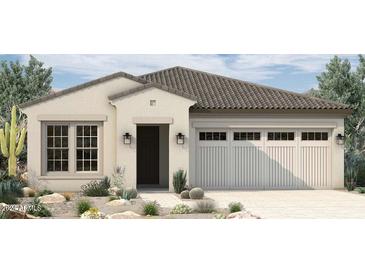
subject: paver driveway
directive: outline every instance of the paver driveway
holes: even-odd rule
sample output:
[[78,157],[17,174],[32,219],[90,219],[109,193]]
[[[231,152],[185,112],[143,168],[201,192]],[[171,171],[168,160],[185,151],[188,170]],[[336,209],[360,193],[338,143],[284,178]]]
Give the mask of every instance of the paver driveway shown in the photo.
[[[235,201],[239,201],[251,212],[263,218],[365,218],[365,195],[360,195],[356,193],[349,193],[345,191],[337,190],[291,190],[283,191],[206,191],[206,197],[215,200],[219,208],[227,207],[230,202]],[[163,207],[172,207],[182,201],[172,193],[141,193],[142,198],[152,200],[157,200]],[[189,204],[193,203],[190,200]]]

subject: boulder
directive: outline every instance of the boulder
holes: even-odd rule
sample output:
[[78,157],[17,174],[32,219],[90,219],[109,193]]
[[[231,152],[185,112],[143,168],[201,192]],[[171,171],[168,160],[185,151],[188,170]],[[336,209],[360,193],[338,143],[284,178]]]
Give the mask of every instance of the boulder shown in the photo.
[[183,199],[190,199],[189,190],[185,190],[180,193],[180,198]]
[[28,214],[23,211],[13,210],[8,210],[7,212],[6,210],[6,215],[5,215],[7,219],[37,219],[39,218],[32,215]]
[[39,197],[40,202],[44,204],[62,203],[66,201],[65,197],[63,195],[56,193],[52,193],[54,194],[46,195]]
[[123,199],[118,199],[111,201],[105,204],[108,206],[120,206],[131,205],[131,202],[127,200]]
[[229,214],[227,217],[227,219],[260,219],[259,217],[254,215],[248,211],[244,211],[246,210],[242,211],[241,211]]
[[111,214],[106,216],[108,217],[105,218],[110,219],[131,219],[140,217],[141,215],[138,214],[132,211],[124,211],[126,212]]
[[31,194],[35,194],[35,192],[32,188],[28,187],[24,187],[23,189],[22,187],[23,192],[23,196],[25,197],[29,197],[33,195]]

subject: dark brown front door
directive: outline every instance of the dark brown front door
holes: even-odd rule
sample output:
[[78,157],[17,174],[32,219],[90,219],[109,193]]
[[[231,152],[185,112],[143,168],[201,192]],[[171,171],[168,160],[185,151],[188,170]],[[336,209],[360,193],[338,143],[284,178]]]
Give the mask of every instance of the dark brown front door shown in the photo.
[[137,185],[159,185],[159,126],[137,126]]

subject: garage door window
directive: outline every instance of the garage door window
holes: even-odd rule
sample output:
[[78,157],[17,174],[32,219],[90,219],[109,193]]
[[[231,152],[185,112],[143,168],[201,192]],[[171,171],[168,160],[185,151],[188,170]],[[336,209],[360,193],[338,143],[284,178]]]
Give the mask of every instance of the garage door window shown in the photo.
[[273,141],[293,141],[294,139],[294,132],[268,132],[268,140]]
[[328,141],[328,132],[302,132],[302,141]]
[[236,141],[254,141],[252,140],[259,141],[261,139],[261,135],[260,132],[234,132],[233,140]]
[[199,140],[202,141],[226,141],[226,132],[200,132],[199,135]]

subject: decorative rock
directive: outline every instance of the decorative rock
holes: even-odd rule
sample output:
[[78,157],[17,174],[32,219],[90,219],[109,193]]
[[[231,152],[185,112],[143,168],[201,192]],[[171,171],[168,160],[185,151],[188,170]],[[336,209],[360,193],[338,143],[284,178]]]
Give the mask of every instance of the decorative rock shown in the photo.
[[189,195],[191,199],[203,199],[204,195],[204,190],[201,188],[197,187],[190,189]]
[[131,219],[140,217],[141,215],[138,214],[132,211],[124,211],[126,212],[111,214],[112,215],[107,215],[106,219]]
[[111,201],[105,204],[108,206],[120,206],[131,205],[131,202],[127,200],[123,199],[118,199]]
[[116,196],[118,191],[119,191],[119,188],[117,187],[110,187],[108,190],[110,194],[111,195]]
[[40,219],[40,217],[37,217],[30,214],[26,214],[27,219]]
[[63,195],[56,193],[54,193],[52,194],[39,197],[40,202],[45,204],[62,203],[66,201],[65,197]]
[[227,219],[260,219],[260,217],[254,215],[248,211],[241,211],[233,213],[232,213],[227,216]]
[[23,190],[23,196],[25,197],[29,197],[30,195],[30,194],[34,193],[34,190],[32,188],[28,187],[25,187],[21,190]]
[[189,192],[189,190],[185,190],[180,193],[180,198],[183,199],[190,199]]
[[24,212],[16,210],[9,210],[7,211],[6,212],[6,218],[9,219],[35,219],[38,218],[32,215],[28,214],[27,214]]

